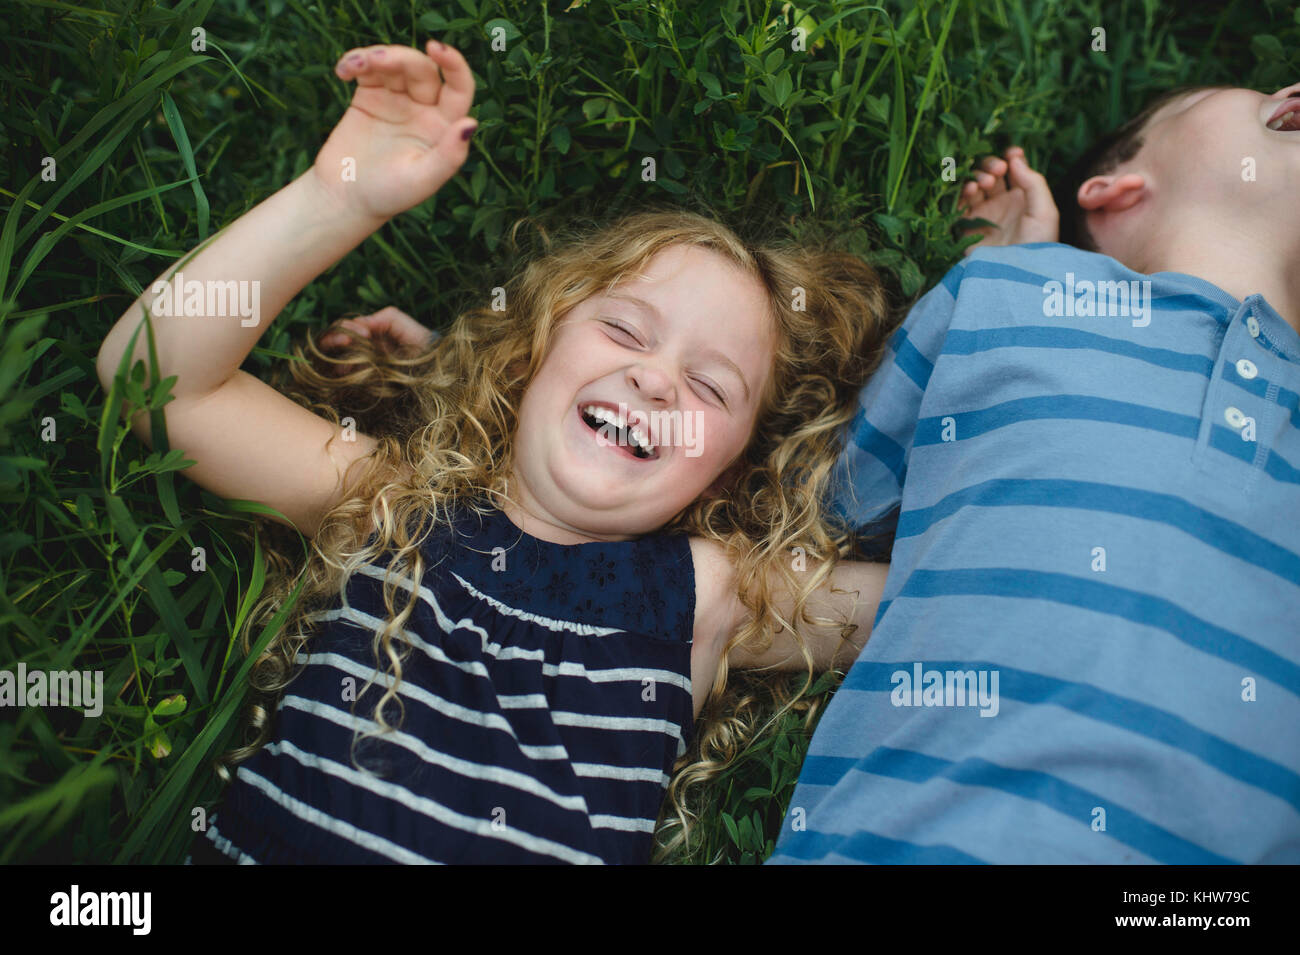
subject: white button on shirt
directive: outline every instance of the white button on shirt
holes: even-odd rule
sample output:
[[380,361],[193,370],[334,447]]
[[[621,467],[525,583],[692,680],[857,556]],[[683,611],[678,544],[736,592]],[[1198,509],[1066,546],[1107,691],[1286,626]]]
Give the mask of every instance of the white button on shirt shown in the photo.
[[1252,379],[1257,376],[1258,372],[1257,367],[1250,360],[1242,358],[1236,362],[1236,369],[1239,375],[1245,379]]
[[1240,429],[1244,423],[1245,417],[1242,411],[1234,406],[1229,406],[1224,413],[1225,418],[1229,425],[1235,429]]
[[1257,319],[1253,316],[1248,316],[1246,322],[1248,331],[1252,337],[1258,337],[1260,332],[1260,327]]

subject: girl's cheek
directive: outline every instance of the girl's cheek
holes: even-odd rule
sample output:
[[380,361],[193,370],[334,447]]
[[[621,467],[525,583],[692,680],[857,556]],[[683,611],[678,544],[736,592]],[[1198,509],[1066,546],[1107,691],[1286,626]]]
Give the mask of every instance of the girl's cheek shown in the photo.
[[690,419],[683,419],[682,434],[678,437],[683,446],[683,451],[689,455],[691,461],[700,466],[713,467],[723,459],[728,437],[720,429],[720,424],[716,414],[700,410],[689,411]]

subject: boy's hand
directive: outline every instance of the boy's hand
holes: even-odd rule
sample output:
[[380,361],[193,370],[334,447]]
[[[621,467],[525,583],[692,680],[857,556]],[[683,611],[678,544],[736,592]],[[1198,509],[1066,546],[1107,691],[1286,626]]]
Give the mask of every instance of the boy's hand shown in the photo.
[[[343,80],[357,79],[357,87],[351,104],[319,152],[313,168],[321,184],[346,207],[372,219],[387,219],[420,203],[432,195],[456,173],[468,155],[468,137],[478,124],[467,115],[475,89],[472,74],[463,56],[451,47],[429,40],[425,53],[399,45],[358,48],[343,55],[334,70]],[[444,80],[439,79],[438,67],[442,68]]]
[[963,188],[958,207],[967,217],[985,219],[995,223],[996,228],[982,226],[964,230],[982,235],[982,240],[964,250],[966,256],[979,246],[1008,245],[1032,242],[1055,242],[1059,240],[1059,214],[1046,179],[1028,166],[1021,147],[1012,147],[1007,151],[1006,160],[996,157],[987,157],[981,165],[983,171],[976,173],[976,181],[968,182]]

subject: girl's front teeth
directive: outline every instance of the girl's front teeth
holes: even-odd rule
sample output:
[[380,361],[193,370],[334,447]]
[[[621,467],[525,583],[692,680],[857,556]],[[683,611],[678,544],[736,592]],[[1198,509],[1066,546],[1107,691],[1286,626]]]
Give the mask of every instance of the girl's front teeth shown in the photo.
[[597,420],[607,423],[627,432],[632,440],[647,456],[653,454],[653,449],[647,437],[639,426],[627,427],[626,421],[621,419],[619,415],[610,409],[590,404],[583,409],[584,413]]

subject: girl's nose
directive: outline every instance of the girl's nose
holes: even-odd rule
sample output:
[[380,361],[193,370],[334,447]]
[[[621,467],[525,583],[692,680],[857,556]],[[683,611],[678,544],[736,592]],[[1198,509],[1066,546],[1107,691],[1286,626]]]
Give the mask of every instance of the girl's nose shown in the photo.
[[660,400],[668,403],[672,399],[673,388],[671,380],[663,371],[654,365],[643,363],[638,363],[629,367],[627,374],[629,383],[648,400]]

